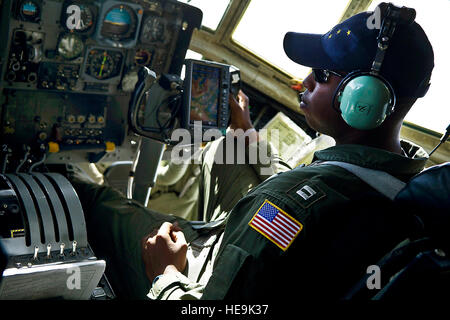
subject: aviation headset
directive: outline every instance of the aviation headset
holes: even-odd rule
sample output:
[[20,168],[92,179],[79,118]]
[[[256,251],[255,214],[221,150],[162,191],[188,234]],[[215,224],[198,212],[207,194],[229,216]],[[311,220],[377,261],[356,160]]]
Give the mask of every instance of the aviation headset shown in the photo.
[[412,24],[415,18],[416,13],[414,9],[405,7],[399,8],[390,3],[382,3],[374,10],[380,10],[380,15],[382,18],[381,28],[377,38],[377,51],[370,71],[363,71],[359,70],[352,72],[345,76],[338,86],[335,92],[332,103],[333,109],[337,103],[342,117],[347,124],[354,128],[362,130],[369,130],[377,127],[381,125],[387,116],[393,113],[396,102],[396,95],[392,86],[384,77],[379,74],[384,58],[386,52],[389,46],[389,42],[396,28],[397,24]]

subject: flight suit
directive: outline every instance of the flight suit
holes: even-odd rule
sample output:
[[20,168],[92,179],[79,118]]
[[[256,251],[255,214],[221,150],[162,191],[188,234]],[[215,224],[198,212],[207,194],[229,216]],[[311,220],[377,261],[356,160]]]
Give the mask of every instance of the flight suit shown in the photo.
[[[367,272],[367,268],[374,264],[408,235],[413,226],[413,217],[406,212],[393,211],[392,203],[357,177],[340,167],[320,163],[324,161],[342,161],[373,169],[385,171],[405,182],[424,168],[428,156],[421,148],[402,141],[404,156],[382,150],[358,145],[339,145],[315,153],[314,162],[306,167],[298,167],[269,179],[253,189],[235,205],[228,217],[220,245],[213,250],[211,266],[208,270],[211,274],[206,284],[196,282],[180,273],[162,276],[152,287],[148,296],[153,299],[190,299],[194,298],[211,299],[257,300],[280,299],[338,299]],[[273,225],[269,228],[256,224],[255,220],[262,210],[274,211],[291,220],[293,224],[276,229]],[[298,226],[297,233],[282,232],[294,225]]]
[[[317,152],[311,165],[284,172],[287,168],[279,165],[275,172],[283,172],[260,183],[254,170],[245,165],[217,165],[206,158],[215,152],[205,153],[202,178],[209,179],[209,184],[203,181],[200,208],[206,221],[218,222],[208,233],[202,234],[202,230],[195,230],[189,222],[179,218],[147,210],[107,188],[74,184],[87,213],[88,239],[99,257],[107,257],[113,284],[120,284],[121,293],[130,298],[141,299],[146,293],[150,299],[250,299],[285,298],[288,292],[295,291],[295,297],[338,298],[365,273],[367,269],[405,237],[409,227],[408,213],[389,211],[390,201],[359,179],[342,168],[320,163],[324,161],[342,161],[378,170],[383,170],[405,181],[422,170],[427,159],[424,150],[402,141],[403,156],[378,149],[357,145],[340,145]],[[146,278],[141,256],[140,239],[165,221],[179,223],[191,248],[199,241],[203,246],[191,255],[201,257],[202,269],[193,277],[189,277],[189,271],[162,276],[152,286]],[[298,228],[294,234],[272,235],[254,223],[261,210],[276,211]],[[238,201],[248,187],[256,185],[249,193]],[[283,244],[273,238],[285,236]]]
[[208,144],[202,153],[200,181],[199,215],[203,220],[215,224],[194,229],[190,222],[178,216],[160,213],[144,207],[135,201],[126,199],[123,194],[113,188],[91,184],[72,177],[72,183],[81,201],[85,214],[89,243],[98,257],[106,260],[108,279],[119,297],[134,299],[145,299],[151,286],[146,276],[141,254],[141,239],[165,222],[178,223],[182,229],[189,244],[188,255],[188,267],[190,274],[197,273],[195,280],[203,279],[203,284],[207,283],[210,273],[203,270],[202,265],[211,265],[213,256],[211,250],[216,248],[226,222],[226,217],[236,202],[246,194],[249,189],[259,184],[274,173],[290,169],[277,155],[269,144],[263,141],[246,146],[245,151],[246,158],[254,149],[266,151],[269,162],[258,159],[253,164],[236,164],[239,157],[237,144],[232,145],[234,158],[228,164],[226,159],[227,150],[225,144],[234,137],[228,136]]

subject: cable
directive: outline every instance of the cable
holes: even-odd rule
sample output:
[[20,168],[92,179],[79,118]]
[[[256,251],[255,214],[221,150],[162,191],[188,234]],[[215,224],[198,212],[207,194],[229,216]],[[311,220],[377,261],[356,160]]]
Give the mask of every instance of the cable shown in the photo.
[[21,168],[25,163],[28,158],[28,157],[30,153],[30,147],[26,146],[26,151],[23,159],[20,163],[16,169],[16,174],[20,172],[19,171]]
[[[170,109],[171,113],[171,116],[162,126],[159,120],[159,117],[160,107],[158,107],[157,112],[157,120],[160,130],[167,129],[170,124],[176,117],[176,115],[179,109],[180,103],[177,104],[175,108],[170,107],[173,103],[177,101],[177,100],[181,102],[181,98],[180,95],[176,95],[176,96],[172,98],[169,102],[167,98],[160,106],[165,104],[167,100],[167,105]],[[173,110],[174,108],[175,110],[175,111]]]
[[[146,127],[145,130],[154,133],[160,134],[163,136],[163,140],[168,140],[167,133],[168,130],[172,129],[173,124],[176,119],[182,103],[182,97],[183,91],[179,86],[175,89],[177,93],[171,95],[163,100],[155,109],[156,116],[155,116],[158,127]],[[160,119],[160,111],[163,106],[169,106],[171,116],[162,125]],[[137,101],[140,106],[143,95],[140,95]],[[179,101],[174,107],[172,106],[175,101]]]
[[5,174],[8,160],[9,156],[9,155],[10,154],[6,153],[3,160],[1,172],[3,174]]
[[450,123],[446,129],[446,133],[442,136],[438,145],[429,153],[429,157],[431,157],[431,156],[442,144],[443,143],[449,138],[450,134]]
[[[159,85],[165,90],[175,94],[171,95],[162,101],[156,109],[156,120],[159,128],[159,132],[162,136],[163,140],[168,141],[167,132],[168,130],[173,129],[174,123],[180,107],[181,102],[181,98],[183,94],[183,89],[182,82],[181,78],[177,75],[171,74],[162,74],[159,80]],[[171,115],[168,120],[166,120],[164,124],[161,124],[159,115],[160,113],[161,107],[167,105]],[[176,105],[174,106],[174,102]]]
[[40,161],[39,161],[35,163],[29,168],[29,172],[27,173],[32,173],[32,170],[36,167],[43,163],[44,163],[44,162],[46,159],[46,153],[44,153],[43,156]]
[[136,155],[132,163],[132,165],[129,174],[127,188],[127,197],[128,199],[132,199],[134,177],[134,175],[137,165],[140,155],[142,141],[142,137],[139,137],[139,141],[138,142]]
[[[161,104],[157,107],[156,112],[156,119],[159,129],[159,133],[163,135],[163,140],[168,140],[167,133],[167,131],[171,129],[173,127],[173,123],[176,118],[180,108],[182,99],[181,100],[182,95],[182,91],[181,91],[174,96],[170,96],[161,102]],[[160,110],[162,106],[167,104],[168,108],[169,107],[171,115],[169,119],[162,125],[159,118]],[[172,104],[177,101],[178,99],[178,103],[174,106],[176,107],[171,107]]]
[[28,173],[31,173],[35,167],[36,167],[42,164],[46,159],[46,146],[44,144],[40,144],[40,147],[39,147],[42,153],[42,157],[41,160],[37,161],[37,162],[30,166]]

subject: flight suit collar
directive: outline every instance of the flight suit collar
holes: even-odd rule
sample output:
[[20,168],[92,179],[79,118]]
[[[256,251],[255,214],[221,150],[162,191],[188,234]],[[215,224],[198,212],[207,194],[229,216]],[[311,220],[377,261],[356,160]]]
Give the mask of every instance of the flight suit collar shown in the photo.
[[315,152],[313,161],[341,161],[377,170],[381,170],[392,174],[405,175],[413,175],[419,173],[425,166],[425,164],[428,159],[428,155],[423,148],[408,141],[402,140],[401,145],[404,155],[394,153],[381,149],[360,145],[351,144],[339,145]]

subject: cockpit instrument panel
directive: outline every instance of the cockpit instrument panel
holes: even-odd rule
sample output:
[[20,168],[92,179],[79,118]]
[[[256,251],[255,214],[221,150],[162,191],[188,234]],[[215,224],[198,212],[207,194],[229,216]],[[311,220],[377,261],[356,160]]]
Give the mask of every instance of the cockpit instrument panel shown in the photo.
[[[0,299],[34,299],[38,298],[94,299],[106,294],[108,284],[98,284],[105,269],[105,261],[96,259],[88,244],[82,207],[70,182],[56,172],[63,167],[70,170],[78,166],[72,164],[125,161],[134,159],[139,150],[139,139],[127,122],[129,105],[135,106],[136,96],[140,94],[143,82],[138,83],[139,75],[151,68],[153,75],[180,74],[193,31],[201,26],[202,12],[197,8],[172,0],[0,0],[0,208],[0,245],[8,255],[8,265],[0,280]],[[80,269],[81,290],[67,290],[66,271],[74,266]],[[36,281],[44,284],[45,290],[36,290]]]
[[[136,1],[130,2],[109,0],[105,1],[64,1],[50,0],[44,1],[32,0],[12,1],[5,1],[4,7],[10,4],[15,15],[7,19],[9,25],[8,36],[2,38],[9,40],[4,49],[8,51],[8,57],[2,73],[3,88],[42,89],[101,94],[120,94],[120,86],[116,86],[126,74],[139,66],[146,66],[158,73],[168,72],[176,50],[179,34],[183,32],[182,23],[186,20],[183,7],[175,2],[167,1]],[[92,82],[98,83],[103,80],[104,86],[91,86]],[[58,70],[70,70],[70,74],[56,71]],[[180,67],[183,61],[178,61]]]
[[[118,148],[127,141],[129,133],[126,119],[128,104],[138,78],[137,73],[140,67],[145,66],[159,74],[165,73],[180,74],[193,29],[200,27],[202,15],[200,9],[172,0],[5,0],[1,2],[0,23],[0,95],[2,134],[0,143],[16,144],[22,154],[23,145],[56,142],[62,151],[67,147],[83,150],[111,142]],[[128,160],[119,157],[115,160]]]

